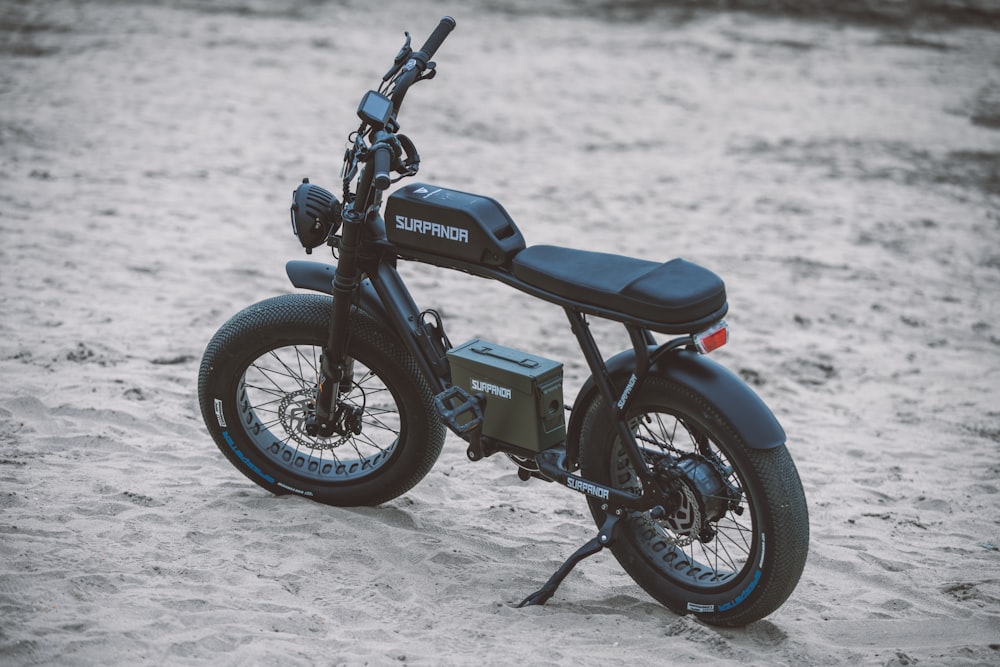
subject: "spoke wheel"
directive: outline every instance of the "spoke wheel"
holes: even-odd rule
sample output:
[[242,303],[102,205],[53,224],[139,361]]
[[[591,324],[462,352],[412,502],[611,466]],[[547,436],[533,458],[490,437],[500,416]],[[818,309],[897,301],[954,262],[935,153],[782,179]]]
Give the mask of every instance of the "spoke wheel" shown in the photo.
[[245,401],[252,419],[260,428],[251,429],[248,434],[258,449],[279,465],[293,465],[301,476],[323,481],[335,477],[346,481],[363,478],[376,472],[389,461],[399,442],[402,419],[396,408],[397,400],[376,372],[356,361],[350,390],[339,398],[343,403],[340,429],[342,433],[328,437],[312,436],[306,430],[307,418],[315,412],[316,391],[322,347],[293,345],[270,350],[251,363],[244,375],[238,392],[241,401]]
[[[632,420],[633,428],[647,464],[657,471],[662,486],[675,505],[664,517],[653,518],[649,512],[632,512],[629,516],[630,528],[648,554],[666,554],[674,577],[694,588],[712,588],[739,575],[750,563],[753,546],[755,514],[743,489],[745,484],[722,450],[701,432],[686,425],[678,414],[651,410]],[[616,486],[639,494],[642,486],[620,442],[616,440],[611,462]]]
[[313,295],[293,295],[272,299],[247,308],[224,325],[209,344],[203,360],[199,382],[200,401],[205,421],[219,448],[236,467],[255,482],[275,493],[297,493],[325,503],[341,505],[366,505],[382,503],[410,489],[427,473],[439,454],[444,438],[444,429],[437,417],[429,390],[412,360],[388,331],[365,312],[355,309],[351,313],[350,372],[341,385],[333,435],[315,436],[307,430],[308,418],[314,413],[322,351],[332,306],[330,298]]
[[[784,446],[763,450],[748,448],[724,417],[708,401],[680,385],[658,377],[650,377],[633,400],[628,418],[646,464],[671,502],[665,513],[629,512],[620,526],[612,552],[634,579],[655,598],[679,614],[694,613],[712,624],[743,625],[770,614],[790,595],[802,573],[808,546],[808,521],[804,495],[794,464]],[[599,398],[587,410],[581,437],[581,472],[585,478],[639,494],[643,486]],[[598,526],[603,523],[608,508],[599,500],[590,498],[591,511]]]

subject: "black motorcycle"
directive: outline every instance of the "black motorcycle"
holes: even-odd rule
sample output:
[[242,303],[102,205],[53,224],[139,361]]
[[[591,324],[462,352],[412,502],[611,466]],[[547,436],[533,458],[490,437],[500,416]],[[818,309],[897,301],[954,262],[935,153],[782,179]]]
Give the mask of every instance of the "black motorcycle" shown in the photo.
[[[292,194],[291,226],[307,253],[324,244],[332,248],[336,265],[296,260],[285,267],[294,286],[320,293],[284,295],[249,306],[225,323],[208,344],[199,372],[199,402],[208,430],[229,461],[258,485],[276,494],[293,493],[324,504],[349,506],[382,504],[408,491],[428,473],[440,453],[448,428],[467,443],[471,462],[502,452],[515,464],[521,480],[543,480],[585,495],[598,530],[525,604],[544,604],[577,562],[608,546],[626,571],[646,592],[678,614],[693,613],[712,625],[744,625],[768,615],[785,601],[799,580],[808,550],[808,518],[804,493],[780,424],[762,401],[740,378],[705,356],[728,341],[724,281],[707,269],[679,258],[660,263],[616,255],[547,245],[529,246],[506,210],[494,199],[424,183],[407,185],[382,198],[393,181],[416,175],[421,161],[412,141],[399,132],[401,105],[411,85],[435,76],[434,54],[456,24],[445,16],[420,50],[411,49],[409,34],[378,89],[366,92],[358,108],[361,125],[350,137],[344,161],[342,199],[305,179]],[[591,372],[571,406],[563,403],[562,363],[478,338],[452,346],[437,311],[418,307],[396,269],[399,260],[423,262],[500,282],[563,308]],[[588,328],[588,316],[622,323],[632,347],[605,360]]]

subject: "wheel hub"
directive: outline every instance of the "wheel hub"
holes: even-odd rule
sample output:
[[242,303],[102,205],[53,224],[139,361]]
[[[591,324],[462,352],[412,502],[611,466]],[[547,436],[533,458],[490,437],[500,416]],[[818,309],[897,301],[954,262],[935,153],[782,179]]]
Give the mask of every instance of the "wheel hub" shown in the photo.
[[741,512],[738,502],[740,495],[717,465],[705,457],[697,454],[687,454],[663,467],[659,474],[672,505],[672,512],[658,521],[677,536],[677,546],[686,546],[697,539],[705,544],[715,538],[716,530],[712,524],[723,518],[730,509]]
[[324,450],[332,450],[347,441],[349,433],[359,433],[361,429],[361,410],[357,408],[357,415],[352,408],[350,416],[341,417],[338,413],[337,424],[350,422],[348,428],[335,428],[336,434],[329,437],[318,436],[310,432],[311,419],[316,411],[315,389],[309,388],[285,394],[278,407],[278,417],[286,433],[299,444],[313,449]]

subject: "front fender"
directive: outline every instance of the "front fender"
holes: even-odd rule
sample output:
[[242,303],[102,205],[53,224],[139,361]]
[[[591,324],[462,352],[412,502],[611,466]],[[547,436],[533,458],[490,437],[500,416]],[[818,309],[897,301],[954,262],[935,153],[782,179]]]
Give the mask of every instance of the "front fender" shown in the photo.
[[[655,363],[649,373],[675,382],[693,391],[727,418],[743,441],[750,447],[756,449],[770,449],[784,444],[786,440],[785,432],[771,411],[755,392],[734,373],[703,355],[687,350],[677,350],[666,354]],[[600,396],[594,378],[589,378],[582,387],[573,405],[567,432],[567,454],[571,463],[578,460],[581,429],[587,407]],[[626,350],[606,361],[613,387],[619,392],[623,389],[635,367],[635,350]]]
[[[323,263],[303,260],[292,260],[286,263],[286,272],[292,284],[298,288],[307,289],[332,295],[332,287],[336,270],[336,266]],[[389,321],[383,305],[370,281],[366,279],[360,284],[358,305],[363,310],[385,322]]]

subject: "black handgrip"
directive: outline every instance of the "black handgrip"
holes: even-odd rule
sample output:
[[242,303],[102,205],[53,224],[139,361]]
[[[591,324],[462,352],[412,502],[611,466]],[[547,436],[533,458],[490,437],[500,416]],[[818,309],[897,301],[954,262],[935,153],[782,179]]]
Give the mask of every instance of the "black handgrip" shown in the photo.
[[440,21],[438,25],[430,36],[429,36],[420,50],[426,57],[429,61],[451,31],[457,26],[456,22],[451,16],[445,16]]
[[388,188],[391,183],[389,172],[390,168],[392,153],[391,148],[384,144],[376,144],[373,148],[372,162],[373,172],[373,183],[374,187],[380,190],[384,190]]

